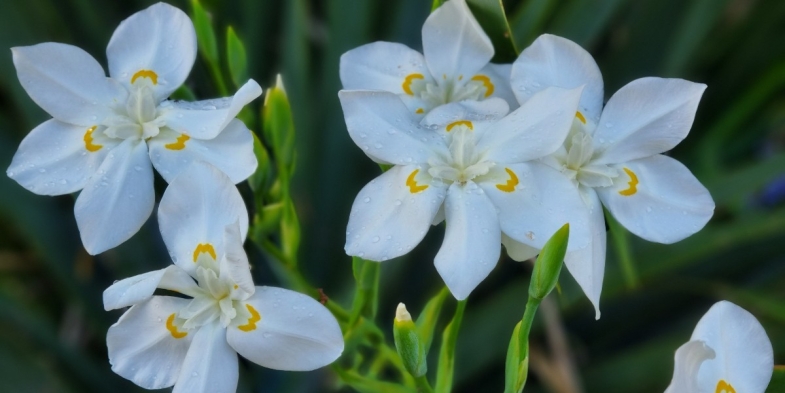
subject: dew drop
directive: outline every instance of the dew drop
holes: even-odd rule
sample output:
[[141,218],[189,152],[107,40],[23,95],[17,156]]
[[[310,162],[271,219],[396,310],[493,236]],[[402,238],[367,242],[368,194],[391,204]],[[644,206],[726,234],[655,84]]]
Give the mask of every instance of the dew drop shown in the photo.
[[394,203],[396,206],[400,206],[402,203],[400,199],[397,199]]
[[364,200],[365,203],[369,203],[371,200],[371,198],[370,197],[366,197]]
[[377,243],[380,239],[380,237],[379,236],[375,236],[372,240],[373,243]]

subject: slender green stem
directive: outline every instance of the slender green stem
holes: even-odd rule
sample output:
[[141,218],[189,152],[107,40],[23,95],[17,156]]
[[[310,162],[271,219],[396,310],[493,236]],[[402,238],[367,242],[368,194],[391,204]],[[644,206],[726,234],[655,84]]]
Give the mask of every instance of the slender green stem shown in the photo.
[[435,391],[438,393],[446,393],[451,391],[452,387],[454,370],[455,356],[455,350],[458,334],[466,305],[466,300],[462,300],[457,303],[455,314],[452,320],[444,330],[442,338],[442,344],[440,351],[437,373],[436,387]]
[[605,215],[613,240],[613,244],[619,259],[625,281],[628,288],[635,288],[638,284],[638,276],[636,267],[630,250],[627,230],[606,210]]
[[530,297],[526,305],[519,332],[519,353],[522,358],[528,357],[529,337],[535,314],[542,300]]
[[423,393],[433,393],[433,389],[428,381],[426,376],[424,375],[419,377],[415,378],[416,385],[419,391]]

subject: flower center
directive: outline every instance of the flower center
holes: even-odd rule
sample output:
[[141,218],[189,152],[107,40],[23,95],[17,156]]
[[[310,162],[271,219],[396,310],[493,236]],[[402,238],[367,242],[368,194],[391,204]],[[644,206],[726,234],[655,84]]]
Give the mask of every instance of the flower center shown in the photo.
[[450,157],[435,156],[430,159],[428,172],[433,178],[440,179],[449,183],[458,182],[462,184],[479,176],[486,175],[495,164],[494,162],[485,160],[483,153],[476,151],[476,139],[473,130],[473,124],[468,121],[458,121],[447,126]]
[[595,162],[595,155],[593,139],[585,122],[583,115],[578,112],[568,136],[565,141],[563,150],[554,154],[555,161],[547,162],[556,169],[559,170],[578,185],[591,188],[600,187],[607,187],[613,185],[613,180],[620,175],[619,170],[606,164],[599,164]]
[[420,98],[425,104],[426,108],[418,108],[417,113],[424,113],[436,107],[444,104],[466,100],[474,100],[478,101],[488,97],[493,93],[495,87],[488,76],[480,74],[474,76],[467,80],[463,75],[453,78],[443,75],[441,79],[438,78],[434,81],[428,83],[422,74],[410,74],[405,79],[402,86],[405,92],[410,95]]
[[194,261],[197,266],[196,274],[198,285],[201,290],[201,294],[194,297],[188,305],[178,313],[178,318],[184,320],[183,327],[187,329],[198,327],[218,319],[226,326],[239,315],[246,316],[249,312],[242,301],[233,296],[238,287],[233,281],[224,275],[220,274],[219,265],[215,258],[213,249],[211,245],[199,244],[194,252]]
[[127,100],[123,108],[117,108],[117,115],[106,120],[107,129],[104,133],[109,137],[123,139],[134,138],[147,139],[158,135],[159,129],[164,124],[158,118],[158,103],[152,89],[154,82],[152,77],[141,77],[135,79],[133,83]]

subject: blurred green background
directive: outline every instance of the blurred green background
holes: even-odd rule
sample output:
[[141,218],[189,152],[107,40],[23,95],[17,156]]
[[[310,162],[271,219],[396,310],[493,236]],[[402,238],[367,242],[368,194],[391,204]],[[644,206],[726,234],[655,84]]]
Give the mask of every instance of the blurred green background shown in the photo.
[[[519,51],[544,31],[575,40],[594,55],[605,78],[606,98],[627,82],[643,76],[679,77],[708,84],[690,136],[672,152],[708,187],[718,205],[711,223],[695,236],[671,246],[648,243],[625,233],[610,233],[601,319],[595,322],[593,309],[567,272],[561,277],[561,293],[552,296],[535,321],[532,372],[526,392],[662,392],[671,380],[674,350],[688,339],[697,320],[718,299],[729,299],[754,313],[765,327],[775,348],[775,363],[785,364],[785,117],[785,2],[774,0],[509,0],[504,3]],[[298,164],[293,194],[303,230],[300,260],[307,278],[334,299],[349,305],[353,288],[351,261],[343,252],[345,226],[354,195],[380,171],[348,138],[337,97],[339,56],[348,49],[377,40],[400,42],[421,51],[420,29],[431,8],[431,0],[285,0],[203,0],[203,5],[211,14],[222,54],[227,25],[233,26],[248,50],[249,74],[265,87],[272,85],[276,73],[281,73],[294,110]],[[141,390],[110,371],[104,341],[106,330],[122,313],[102,311],[101,292],[115,280],[169,265],[154,216],[128,243],[94,258],[82,249],[73,215],[74,196],[49,197],[33,195],[5,176],[0,176],[0,392],[133,391]],[[81,46],[105,65],[105,47],[117,23],[153,1],[47,0],[0,1],[0,68],[0,167],[7,168],[22,137],[49,116],[31,101],[18,83],[8,48],[51,40]],[[514,263],[504,255],[497,268],[470,297],[457,348],[456,392],[502,391],[506,345],[526,302],[530,265]],[[390,340],[395,305],[402,300],[415,315],[442,284],[431,262],[443,237],[443,227],[435,227],[411,254],[383,264],[379,322]],[[277,392],[327,391],[338,383],[329,369],[306,374],[275,372],[242,360],[240,391]],[[198,60],[187,83],[200,99],[218,96],[204,63]],[[260,252],[249,244],[257,285],[278,284]],[[171,2],[190,13],[188,1]],[[166,183],[156,180],[159,197]],[[448,300],[445,311],[449,315],[455,302]],[[258,112],[262,99],[250,104]]]

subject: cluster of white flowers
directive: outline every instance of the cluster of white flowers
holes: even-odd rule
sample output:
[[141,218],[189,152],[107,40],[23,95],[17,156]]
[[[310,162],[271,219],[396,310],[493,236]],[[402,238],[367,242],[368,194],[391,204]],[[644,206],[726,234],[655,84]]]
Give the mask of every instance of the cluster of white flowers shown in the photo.
[[[235,392],[239,376],[237,353],[258,364],[273,369],[297,371],[312,370],[334,362],[344,349],[343,335],[335,318],[323,305],[308,296],[281,288],[255,287],[243,245],[248,229],[248,213],[235,184],[247,179],[257,169],[252,133],[236,116],[244,106],[262,94],[262,88],[250,79],[233,97],[195,102],[170,101],[166,99],[185,81],[197,56],[196,33],[190,18],[179,9],[161,2],[125,19],[115,31],[107,48],[110,78],[95,59],[77,47],[54,42],[13,49],[13,58],[21,84],[33,100],[53,117],[34,129],[23,141],[6,174],[30,191],[45,195],[61,195],[81,190],[74,209],[84,247],[93,255],[118,246],[137,232],[152,212],[155,200],[152,166],[169,183],[158,209],[159,228],[175,265],[116,282],[103,293],[106,310],[130,307],[108,331],[107,340],[110,364],[115,372],[144,388],[158,389],[174,385],[174,392]],[[157,288],[190,297],[154,295]]]
[[[686,167],[664,154],[688,135],[705,85],[679,79],[641,78],[623,87],[604,104],[603,78],[593,58],[577,44],[556,36],[542,35],[511,65],[490,64],[495,48],[463,0],[450,0],[430,15],[422,30],[424,55],[396,43],[376,42],[351,50],[341,58],[340,74],[344,89],[339,94],[350,138],[373,160],[392,167],[361,190],[353,205],[346,233],[346,253],[373,261],[384,261],[408,253],[422,240],[430,226],[446,222],[445,239],[435,258],[435,267],[456,299],[463,300],[493,271],[504,245],[510,258],[521,261],[535,256],[554,232],[568,222],[570,233],[565,264],[596,309],[597,319],[606,255],[605,207],[626,229],[647,240],[673,244],[703,228],[714,212],[712,197]],[[28,190],[45,196],[79,192],[74,209],[83,244],[91,255],[119,246],[139,230],[154,208],[153,166],[169,184],[157,209],[161,233],[174,265],[116,282],[103,293],[106,310],[130,307],[108,331],[109,362],[116,373],[149,390],[173,386],[175,392],[232,392],[238,383],[238,354],[258,364],[278,370],[313,370],[335,361],[344,350],[343,334],[335,318],[322,304],[305,295],[279,288],[255,286],[243,246],[249,227],[248,212],[235,185],[253,174],[257,166],[251,131],[236,117],[244,106],[263,93],[257,82],[249,80],[233,97],[195,102],[169,101],[168,97],[186,80],[197,54],[196,35],[192,22],[181,10],[161,2],[129,17],[115,30],[107,49],[109,78],[94,58],[77,47],[53,42],[12,49],[20,82],[33,100],[53,117],[34,129],[23,141],[6,174]],[[730,303],[720,301],[700,320],[690,341],[677,350],[673,380],[667,392],[763,392],[772,375],[772,344],[753,315]]]

